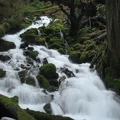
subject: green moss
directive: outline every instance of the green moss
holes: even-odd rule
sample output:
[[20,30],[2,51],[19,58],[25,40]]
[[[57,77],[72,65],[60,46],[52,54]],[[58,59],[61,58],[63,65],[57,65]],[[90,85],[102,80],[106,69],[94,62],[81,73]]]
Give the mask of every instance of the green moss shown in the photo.
[[65,50],[63,48],[59,48],[58,51],[59,52],[62,54],[65,54]]
[[29,57],[33,59],[34,60],[36,60],[36,58],[38,54],[38,52],[36,51],[29,51]]
[[52,49],[56,49],[57,50],[61,48],[63,48],[63,46],[62,46],[58,43],[54,43],[52,44],[51,44],[50,48]]
[[43,75],[38,75],[37,78],[40,85],[40,86],[44,88],[49,89],[49,85],[50,87],[49,82]]
[[11,99],[4,96],[0,95],[0,105],[2,110],[5,110],[6,113],[5,113],[7,117],[7,114],[10,114],[14,119],[21,120],[36,120],[34,118],[25,111],[20,108],[17,104],[16,102]]
[[26,110],[30,115],[35,116],[33,117],[37,120],[74,120],[68,117],[64,117],[57,115],[51,115],[47,113],[38,112],[36,111],[37,112],[30,110]]
[[26,77],[28,78],[25,78],[26,84],[28,84],[34,86],[35,86],[35,82],[34,78],[30,77]]
[[73,51],[75,52],[70,53],[69,58],[72,62],[76,63],[80,63],[80,52],[79,52]]
[[1,39],[0,40],[0,52],[5,51],[9,51],[7,50],[14,49],[16,47],[14,43],[13,42],[5,41]]
[[80,56],[80,62],[83,63],[90,61],[88,60],[88,56],[89,52],[87,51],[83,52],[82,52]]
[[25,52],[24,50],[24,55],[29,56],[31,59],[36,60],[37,60],[38,52],[37,51],[27,50]]
[[79,51],[81,51],[83,49],[83,45],[79,44],[81,43],[77,43],[73,45],[73,49]]
[[58,78],[58,74],[56,72],[56,66],[54,64],[50,63],[46,64],[44,64],[44,65],[40,67],[40,74],[44,76],[48,79],[57,79]]
[[0,78],[5,77],[6,73],[7,72],[2,69],[0,69]]
[[25,41],[30,44],[38,44],[37,41],[39,41],[39,38],[37,29],[33,28],[26,31],[26,32],[21,35],[22,39],[22,41]]
[[21,70],[18,74],[22,83],[26,82],[25,81],[25,79],[27,71],[25,70],[22,71]]

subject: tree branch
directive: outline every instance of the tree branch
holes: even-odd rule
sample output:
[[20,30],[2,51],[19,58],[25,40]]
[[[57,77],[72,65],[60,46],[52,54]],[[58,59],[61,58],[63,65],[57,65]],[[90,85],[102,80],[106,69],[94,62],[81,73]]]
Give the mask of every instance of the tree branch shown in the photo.
[[72,18],[69,16],[71,15],[67,13],[65,9],[64,9],[62,5],[58,4],[58,5],[63,13],[64,13],[69,17],[67,18]]

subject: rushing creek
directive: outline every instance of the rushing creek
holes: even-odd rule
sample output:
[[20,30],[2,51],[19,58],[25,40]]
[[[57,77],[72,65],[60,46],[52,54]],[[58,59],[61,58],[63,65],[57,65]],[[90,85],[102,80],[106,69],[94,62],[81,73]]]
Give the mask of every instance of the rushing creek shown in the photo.
[[[110,90],[106,90],[106,89],[102,81],[97,74],[98,73],[94,70],[89,69],[89,63],[79,64],[74,64],[68,59],[68,55],[61,55],[58,51],[51,49],[46,48],[48,47],[43,46],[31,45],[34,49],[35,50],[39,52],[38,57],[41,61],[45,58],[47,58],[48,62],[51,63],[55,64],[59,77],[66,76],[66,79],[60,84],[59,89],[54,92],[47,92],[47,94],[43,92],[43,90],[38,83],[36,77],[35,77],[38,73],[38,71],[39,67],[43,64],[42,62],[38,64],[37,62],[33,61],[34,63],[30,70],[29,75],[35,78],[36,86],[32,86],[25,83],[22,84],[18,75],[18,71],[15,69],[19,68],[19,71],[24,69],[20,67],[22,63],[22,65],[26,66],[27,60],[26,61],[26,56],[23,55],[23,50],[19,48],[21,43],[22,43],[21,40],[20,35],[29,29],[34,28],[38,28],[44,25],[47,26],[51,21],[52,20],[45,16],[44,15],[41,19],[37,21],[28,27],[29,28],[24,29],[17,33],[12,35],[5,35],[2,39],[6,40],[7,41],[11,41],[15,43],[16,47],[15,49],[12,49],[6,52],[0,52],[0,55],[6,55],[10,56],[11,59],[9,61],[5,62],[0,61],[0,68],[2,68],[5,72],[6,70],[6,76],[0,79],[0,94],[10,97],[18,96],[19,100],[19,106],[24,109],[28,108],[36,111],[40,111],[45,112],[43,108],[44,104],[50,103],[51,105],[52,110],[52,114],[65,116],[69,116],[74,119],[77,120],[120,120],[120,105],[117,100],[116,102],[117,97],[115,93],[114,92]],[[75,77],[71,77],[69,78],[63,73],[60,70],[61,67],[66,67],[70,70],[75,74]],[[54,98],[51,98],[51,95],[54,95]],[[41,34],[39,30],[37,34]]]

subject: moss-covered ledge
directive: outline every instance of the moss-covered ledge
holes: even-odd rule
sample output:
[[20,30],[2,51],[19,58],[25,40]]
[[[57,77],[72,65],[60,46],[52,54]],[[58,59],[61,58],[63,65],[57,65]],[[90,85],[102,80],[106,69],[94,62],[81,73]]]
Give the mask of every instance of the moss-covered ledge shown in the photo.
[[31,110],[28,109],[26,110],[30,115],[35,116],[33,117],[37,120],[74,120],[72,118],[60,116],[61,115],[51,115],[47,113],[38,112]]
[[2,95],[0,95],[0,118],[5,116],[13,118],[17,120],[36,120],[24,110],[19,107],[17,103],[16,101],[15,103],[15,99],[12,99]]

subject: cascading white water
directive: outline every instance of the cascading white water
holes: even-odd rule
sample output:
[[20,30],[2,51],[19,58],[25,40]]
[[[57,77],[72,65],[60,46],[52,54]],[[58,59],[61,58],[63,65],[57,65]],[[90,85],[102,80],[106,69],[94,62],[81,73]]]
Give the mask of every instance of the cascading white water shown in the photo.
[[[20,35],[30,28],[38,28],[44,25],[47,26],[50,22],[51,20],[47,17],[41,17],[41,20],[34,22],[32,25],[25,29],[13,35],[7,35],[2,38],[6,40],[14,42],[16,44],[16,48],[12,49],[7,52],[0,52],[0,54],[8,55],[12,58],[8,62],[4,62],[0,61],[0,68],[1,68],[7,72],[6,76],[4,78],[0,79],[0,93],[9,97],[18,96],[19,98],[19,104],[23,109],[28,108],[36,111],[40,111],[45,112],[43,108],[44,104],[50,103],[51,105],[52,110],[53,114],[58,115],[69,116],[75,119],[76,120],[120,120],[120,105],[119,103],[115,101],[115,93],[111,91],[106,90],[106,89],[103,83],[97,74],[95,70],[94,71],[89,69],[89,63],[79,64],[74,64],[70,61],[68,59],[68,55],[62,55],[58,52],[55,50],[49,49],[43,46],[32,45],[35,51],[38,51],[38,58],[41,59],[47,58],[48,62],[56,65],[57,71],[59,75],[59,77],[66,76],[67,79],[60,84],[58,91],[56,91],[52,93],[46,92],[48,93],[44,93],[42,88],[40,88],[36,80],[36,86],[32,86],[28,85],[25,83],[22,84],[18,76],[18,71],[15,70],[17,69],[21,70],[24,69],[19,67],[22,63],[25,67],[26,65],[26,58],[23,54],[23,50],[19,49],[21,42],[21,40]],[[75,74],[75,77],[68,78],[62,71],[61,73],[61,67],[66,67]],[[33,77],[38,74],[38,72],[37,68],[35,69],[31,69],[28,74],[29,75]],[[34,65],[32,66],[38,66],[38,62],[37,64],[34,60]],[[52,99],[51,94],[54,95],[54,99]],[[43,64],[39,64],[40,67]]]

